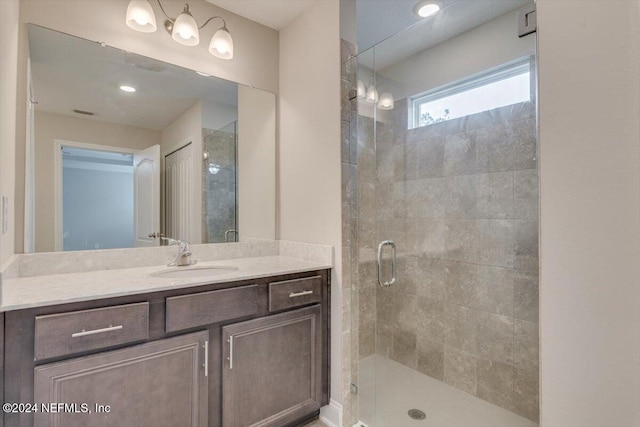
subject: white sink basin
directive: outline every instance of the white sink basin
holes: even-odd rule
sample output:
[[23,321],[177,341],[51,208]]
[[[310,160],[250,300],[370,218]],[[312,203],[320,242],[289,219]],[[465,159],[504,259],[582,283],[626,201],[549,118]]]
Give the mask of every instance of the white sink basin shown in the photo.
[[183,267],[175,267],[149,274],[153,277],[164,278],[199,278],[216,276],[232,272],[237,271],[238,267],[218,266],[213,266],[209,267],[193,267],[189,268]]

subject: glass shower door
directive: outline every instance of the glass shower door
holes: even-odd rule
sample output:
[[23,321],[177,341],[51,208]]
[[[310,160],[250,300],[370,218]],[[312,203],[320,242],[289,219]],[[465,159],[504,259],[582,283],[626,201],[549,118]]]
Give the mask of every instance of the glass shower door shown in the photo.
[[438,14],[420,22],[357,56],[358,111],[355,119],[357,126],[357,200],[354,207],[357,218],[356,254],[352,259],[352,328],[355,337],[352,349],[352,425],[361,423],[370,427],[425,426],[535,426],[538,421],[538,190],[535,55],[535,34],[520,38],[517,33],[518,14],[526,2],[495,2],[495,8],[473,24],[462,19],[478,8],[478,1],[455,1]]

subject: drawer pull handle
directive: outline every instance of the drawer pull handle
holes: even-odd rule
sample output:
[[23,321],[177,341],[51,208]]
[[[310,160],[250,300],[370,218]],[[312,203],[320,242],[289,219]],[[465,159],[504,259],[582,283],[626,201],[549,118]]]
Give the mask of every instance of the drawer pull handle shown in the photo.
[[111,326],[104,328],[92,330],[89,331],[83,330],[80,332],[75,333],[71,334],[72,338],[81,337],[90,335],[102,333],[114,331],[118,330],[123,329],[123,325],[119,325],[117,326]]
[[309,295],[313,294],[313,290],[304,290],[306,291],[294,292],[290,293],[289,297],[292,298]]

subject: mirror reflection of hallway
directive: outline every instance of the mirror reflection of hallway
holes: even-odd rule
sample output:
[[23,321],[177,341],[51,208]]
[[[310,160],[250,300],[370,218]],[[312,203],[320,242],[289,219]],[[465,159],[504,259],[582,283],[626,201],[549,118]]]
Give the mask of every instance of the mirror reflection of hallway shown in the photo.
[[[137,246],[149,246],[138,244],[135,236],[152,228],[157,228],[158,219],[153,218],[154,206],[158,199],[158,191],[153,189],[154,181],[158,181],[157,161],[147,155],[147,151],[158,151],[157,146],[140,151],[117,147],[98,146],[92,144],[58,141],[57,148],[59,154],[56,170],[56,187],[55,212],[57,217],[55,234],[57,250],[71,251],[93,249],[127,248]],[[136,167],[136,159],[140,164],[140,158],[146,164],[145,168]],[[136,193],[145,196],[136,198]],[[142,168],[144,177],[139,176]]]

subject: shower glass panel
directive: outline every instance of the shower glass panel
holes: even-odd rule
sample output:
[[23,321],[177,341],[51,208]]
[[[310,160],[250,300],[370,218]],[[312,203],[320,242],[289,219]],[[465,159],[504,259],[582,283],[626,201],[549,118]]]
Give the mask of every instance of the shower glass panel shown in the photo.
[[203,173],[203,187],[202,243],[213,243],[236,242],[238,238],[237,215],[237,123],[235,121],[218,130],[203,129],[204,162]]
[[349,204],[357,223],[355,235],[351,237],[352,309],[351,425],[375,427],[441,426],[491,427],[537,426],[539,416],[538,387],[538,181],[536,99],[536,34],[518,38],[518,12],[529,5],[526,1],[501,0],[482,2],[462,0],[446,4],[439,13],[412,26],[355,57],[349,65],[357,69],[358,109],[350,118],[351,128],[357,129],[353,168],[357,178],[351,189],[358,197]]

